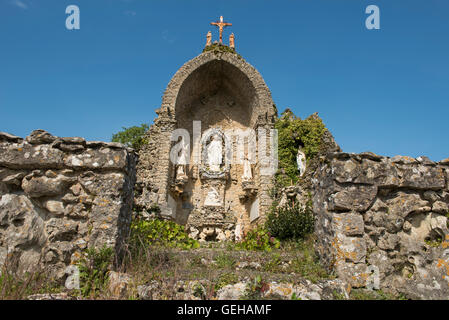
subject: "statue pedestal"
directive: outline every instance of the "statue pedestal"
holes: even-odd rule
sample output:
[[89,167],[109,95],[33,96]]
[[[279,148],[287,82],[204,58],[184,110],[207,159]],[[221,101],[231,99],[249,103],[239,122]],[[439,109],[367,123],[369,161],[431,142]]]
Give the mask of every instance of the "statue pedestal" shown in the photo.
[[257,194],[258,189],[256,188],[253,180],[249,180],[251,181],[243,181],[242,184],[242,188],[243,192],[239,194],[239,200],[243,203],[247,202],[250,199],[254,198]]
[[217,207],[224,208],[225,198],[225,188],[226,180],[216,179],[212,179],[214,180],[209,180],[203,181],[202,188],[202,192],[204,201],[203,203],[203,207]]
[[174,195],[178,197],[181,196],[184,191],[184,187],[185,185],[188,181],[188,177],[186,175],[185,177],[181,177],[175,180],[173,184],[172,182],[171,189]]
[[190,237],[202,241],[232,241],[235,237],[235,233],[236,219],[233,212],[225,212],[224,208],[220,207],[207,207],[200,210],[196,210],[191,213],[188,219],[187,228]]
[[187,227],[190,237],[202,241],[223,241],[227,240],[232,241],[235,237],[235,231],[236,219],[233,212],[226,209],[225,202],[225,190],[229,175],[229,171],[217,172],[211,172],[203,169],[200,174],[202,186],[202,195],[199,208],[198,206],[189,216],[187,223]]

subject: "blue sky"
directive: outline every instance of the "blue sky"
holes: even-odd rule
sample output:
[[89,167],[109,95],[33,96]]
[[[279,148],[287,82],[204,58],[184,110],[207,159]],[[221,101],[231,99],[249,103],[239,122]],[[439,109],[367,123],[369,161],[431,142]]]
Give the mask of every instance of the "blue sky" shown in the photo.
[[[26,137],[33,129],[41,128],[59,136],[82,136],[89,140],[110,140],[112,133],[129,126],[152,122],[156,115],[153,111],[160,106],[162,93],[178,67],[203,51],[207,31],[212,30],[215,41],[219,33],[209,24],[221,15],[234,26],[225,30],[225,40],[232,31],[236,35],[236,50],[261,72],[280,111],[288,107],[303,118],[317,111],[344,151],[349,152],[370,151],[387,156],[402,155],[416,156],[425,155],[436,161],[449,157],[449,1],[445,0],[302,0],[238,0],[232,1],[160,0],[0,0],[0,130]],[[78,5],[81,12],[81,29],[69,31],[65,27],[65,8],[72,4]],[[366,30],[365,25],[365,8],[372,3],[380,8],[380,30]]]

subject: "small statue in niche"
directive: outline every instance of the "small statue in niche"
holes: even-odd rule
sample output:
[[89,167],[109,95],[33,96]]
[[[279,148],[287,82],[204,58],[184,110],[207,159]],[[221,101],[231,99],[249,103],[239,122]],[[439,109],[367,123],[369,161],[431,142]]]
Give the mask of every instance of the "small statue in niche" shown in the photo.
[[187,150],[188,146],[183,141],[182,143],[182,147],[178,154],[177,168],[176,171],[176,179],[179,180],[187,180],[186,170],[187,164]]
[[249,160],[246,156],[243,162],[243,170],[242,181],[247,182],[252,180],[253,179],[251,165]]
[[215,172],[220,172],[220,167],[222,163],[223,159],[223,150],[221,138],[216,134],[212,135],[212,140],[207,147],[207,161],[209,166],[209,170]]
[[305,173],[306,169],[306,158],[305,154],[302,150],[302,147],[299,147],[297,154],[297,167],[301,177]]

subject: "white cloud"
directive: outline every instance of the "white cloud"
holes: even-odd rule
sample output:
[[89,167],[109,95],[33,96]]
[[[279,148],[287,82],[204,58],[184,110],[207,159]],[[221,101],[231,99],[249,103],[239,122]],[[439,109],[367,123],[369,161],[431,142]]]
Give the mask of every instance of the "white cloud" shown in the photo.
[[13,0],[11,3],[15,6],[25,10],[26,10],[30,7],[27,4],[20,0]]

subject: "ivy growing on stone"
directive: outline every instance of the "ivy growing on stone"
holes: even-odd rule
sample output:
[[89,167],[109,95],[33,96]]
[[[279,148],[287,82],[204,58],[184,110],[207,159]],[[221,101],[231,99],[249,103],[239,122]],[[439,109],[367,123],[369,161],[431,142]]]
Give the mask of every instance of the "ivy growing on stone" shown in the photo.
[[296,161],[297,152],[299,147],[301,147],[306,156],[307,162],[308,163],[317,156],[322,144],[323,135],[326,129],[321,119],[317,115],[312,115],[303,120],[293,114],[291,110],[286,109],[275,123],[275,127],[278,131],[278,142],[279,168],[276,177],[276,182],[283,186],[294,184],[298,181],[299,174]]

